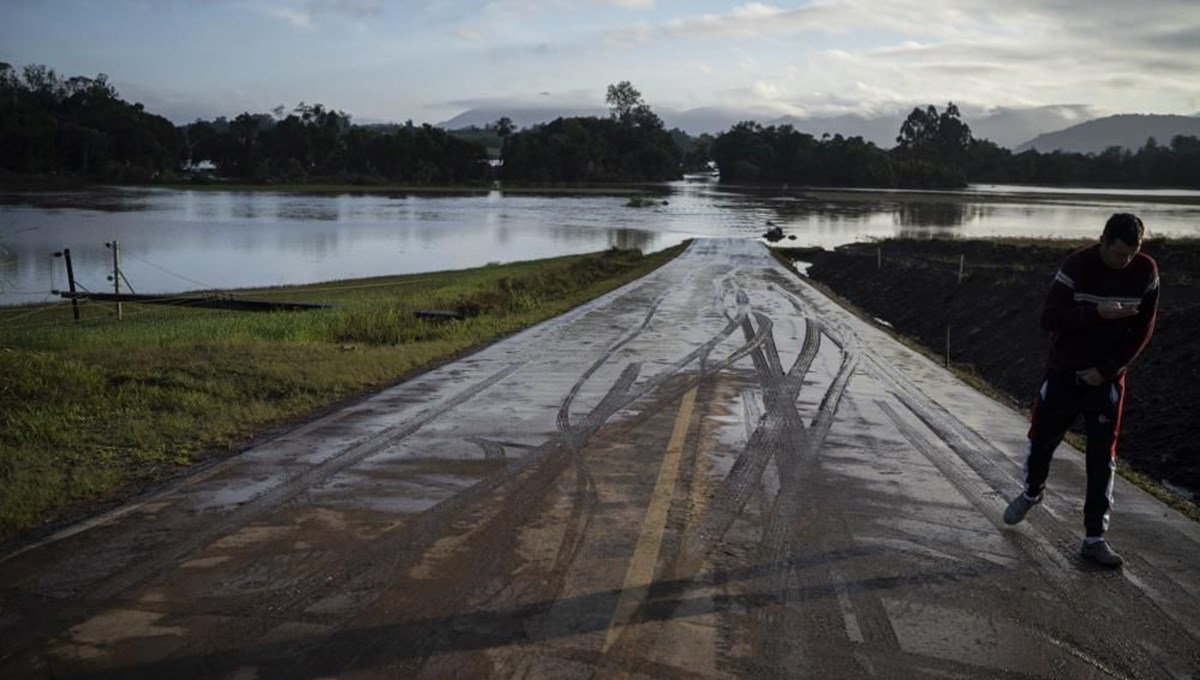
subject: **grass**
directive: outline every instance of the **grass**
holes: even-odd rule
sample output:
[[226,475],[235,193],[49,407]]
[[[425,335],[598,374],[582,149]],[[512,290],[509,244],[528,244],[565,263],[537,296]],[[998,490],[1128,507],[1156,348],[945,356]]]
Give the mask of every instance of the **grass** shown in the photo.
[[[182,472],[198,462],[235,453],[260,437],[351,399],[379,389],[558,314],[650,272],[682,251],[685,244],[651,255],[622,250],[451,272],[355,280],[284,288],[234,291],[247,297],[333,303],[334,308],[301,312],[255,313],[124,304],[124,320],[116,321],[112,304],[90,303],[81,306],[82,321],[72,322],[69,304],[0,308],[0,542],[89,511]],[[419,309],[459,310],[472,315],[457,321],[417,319],[412,312]]]

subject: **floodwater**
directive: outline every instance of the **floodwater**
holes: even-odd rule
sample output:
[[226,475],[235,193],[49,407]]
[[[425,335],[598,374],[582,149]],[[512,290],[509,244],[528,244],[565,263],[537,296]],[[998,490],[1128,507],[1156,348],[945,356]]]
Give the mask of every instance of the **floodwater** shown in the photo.
[[33,194],[0,194],[0,306],[52,300],[51,289],[67,289],[65,263],[53,253],[69,247],[77,280],[87,290],[111,290],[112,253],[104,244],[115,239],[120,243],[122,289],[142,293],[295,284],[339,279],[453,269],[602,250],[614,246],[653,252],[697,236],[756,238],[776,224],[795,237],[786,244],[832,246],[863,239],[896,236],[1013,236],[1094,237],[1110,212],[1137,211],[1155,235],[1200,236],[1200,191],[1072,191],[1034,187],[979,186],[963,192],[895,192],[728,188],[707,180],[662,184],[655,206],[626,208],[626,196],[537,194],[498,191],[459,194],[429,193],[302,194],[277,192],[120,188]]

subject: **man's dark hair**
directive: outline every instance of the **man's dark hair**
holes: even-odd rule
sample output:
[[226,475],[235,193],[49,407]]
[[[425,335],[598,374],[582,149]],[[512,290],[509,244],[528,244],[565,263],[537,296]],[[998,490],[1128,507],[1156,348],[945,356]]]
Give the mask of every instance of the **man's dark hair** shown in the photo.
[[1111,243],[1115,240],[1134,246],[1141,246],[1144,234],[1144,227],[1141,219],[1131,213],[1115,213],[1106,222],[1103,232],[1104,242]]

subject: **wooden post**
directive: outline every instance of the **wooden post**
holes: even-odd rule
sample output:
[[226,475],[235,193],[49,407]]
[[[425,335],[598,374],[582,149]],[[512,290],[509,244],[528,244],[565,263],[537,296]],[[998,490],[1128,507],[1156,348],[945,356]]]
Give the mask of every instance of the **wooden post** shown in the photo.
[[877,269],[881,269],[882,261],[882,249],[880,245],[877,249]]
[[950,355],[951,333],[951,328],[949,324],[946,327],[945,356],[945,365],[948,369],[950,366]]
[[958,275],[958,284],[961,285],[963,278],[964,274],[965,262],[965,255],[960,255],[960,259]]
[[119,243],[116,239],[104,245],[112,249],[113,255],[113,273],[111,279],[114,285],[114,294],[119,297],[116,302],[116,313],[118,321],[122,319],[122,305],[119,299],[120,291],[120,276],[119,253]]
[[[65,262],[68,280],[69,292],[76,293],[76,285],[70,253],[70,250],[65,248],[63,251],[54,253],[55,257],[63,257]],[[80,317],[77,298],[72,297],[71,301],[74,320],[78,321]]]

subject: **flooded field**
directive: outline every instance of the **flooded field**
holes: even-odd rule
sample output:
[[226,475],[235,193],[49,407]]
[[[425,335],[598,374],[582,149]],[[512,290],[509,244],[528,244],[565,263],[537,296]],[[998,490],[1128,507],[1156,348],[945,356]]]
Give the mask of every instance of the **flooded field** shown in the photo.
[[312,194],[278,192],[156,189],[111,189],[33,194],[0,194],[0,306],[52,300],[51,289],[66,289],[65,265],[53,253],[70,248],[77,280],[88,290],[111,290],[112,253],[104,244],[117,239],[121,251],[122,289],[143,293],[288,284],[460,268],[600,250],[613,246],[655,251],[697,236],[756,238],[773,226],[781,226],[793,245],[834,246],[863,239],[896,236],[964,236],[1093,237],[1109,213],[1129,209],[1142,215],[1152,235],[1200,235],[1200,192],[1118,192],[983,186],[960,192],[896,192],[726,188],[710,181],[683,181],[653,188],[657,194],[649,207],[627,207],[628,196],[513,193],[509,192]]

